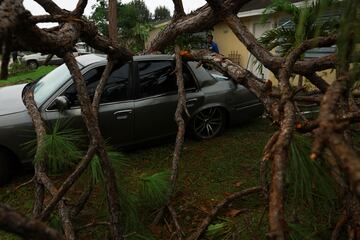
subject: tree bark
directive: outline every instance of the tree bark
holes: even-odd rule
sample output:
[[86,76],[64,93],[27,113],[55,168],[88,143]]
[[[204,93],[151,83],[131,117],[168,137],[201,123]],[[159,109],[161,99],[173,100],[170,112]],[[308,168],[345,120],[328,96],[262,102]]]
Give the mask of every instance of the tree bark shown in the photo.
[[175,45],[176,67],[176,75],[178,90],[178,101],[176,110],[175,115],[175,120],[178,126],[178,128],[173,156],[172,163],[172,170],[170,182],[171,182],[170,190],[168,196],[169,201],[174,194],[176,190],[176,185],[179,173],[178,172],[179,163],[184,142],[185,130],[186,126],[183,117],[184,112],[187,112],[186,103],[186,96],[183,77],[183,70],[182,62],[180,54],[180,49],[179,45]]
[[183,6],[182,0],[173,0],[174,6],[174,15],[173,17],[174,19],[179,18],[185,15],[184,9]]
[[[221,20],[221,16],[212,10],[210,6],[205,6],[200,8],[192,13],[182,17],[176,18],[169,24],[150,42],[147,52],[151,52],[162,51],[166,46],[175,41],[178,36],[184,33],[192,33],[201,31],[209,29]],[[246,3],[251,0],[225,0],[224,5],[226,10],[235,14],[239,12],[237,11]]]
[[115,45],[117,42],[117,34],[118,36],[117,27],[117,0],[109,0],[109,38]]
[[96,151],[100,159],[100,162],[103,170],[105,181],[106,190],[110,216],[111,220],[111,226],[110,226],[113,239],[123,239],[123,235],[121,221],[121,214],[116,180],[116,176],[107,153],[105,149],[104,141],[102,137],[97,118],[92,110],[92,108],[83,77],[77,65],[76,61],[74,57],[71,53],[66,53],[64,56],[64,60],[72,75],[78,94],[78,98],[81,106],[83,119],[88,130],[89,135],[91,144],[96,144]]
[[227,206],[232,202],[237,199],[247,196],[251,194],[261,192],[263,188],[259,187],[253,187],[233,194],[228,197],[219,203],[214,207],[209,215],[205,218],[197,229],[191,236],[186,239],[189,240],[195,240],[199,239],[199,238],[206,229],[210,223],[216,216],[220,210]]
[[63,237],[55,230],[49,227],[45,224],[39,221],[33,219],[29,219],[4,205],[0,203],[0,228],[11,233],[14,233],[19,236],[25,239],[51,240],[63,240]]
[[8,78],[8,70],[10,59],[10,46],[9,39],[6,39],[2,47],[2,56],[1,65],[0,80],[3,80]]

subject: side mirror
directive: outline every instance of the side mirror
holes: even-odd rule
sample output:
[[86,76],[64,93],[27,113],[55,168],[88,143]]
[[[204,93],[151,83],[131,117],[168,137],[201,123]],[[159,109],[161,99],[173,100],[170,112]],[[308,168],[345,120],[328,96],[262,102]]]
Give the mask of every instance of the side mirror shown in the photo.
[[64,112],[66,110],[70,109],[70,103],[69,99],[65,96],[59,96],[55,99],[54,104],[55,108],[59,110],[60,112]]

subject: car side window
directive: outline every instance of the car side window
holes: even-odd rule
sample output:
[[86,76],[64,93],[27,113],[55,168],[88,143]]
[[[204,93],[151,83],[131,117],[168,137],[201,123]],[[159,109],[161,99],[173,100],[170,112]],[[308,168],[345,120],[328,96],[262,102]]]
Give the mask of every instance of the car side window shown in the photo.
[[[104,67],[102,67],[104,66],[92,69],[84,74],[84,77],[89,95],[91,99],[93,98],[96,87],[101,77]],[[70,102],[70,106],[73,107],[79,106],[80,104],[77,98],[77,92],[76,88],[74,84],[72,84],[65,92],[63,95],[67,97]]]
[[[113,71],[110,75],[104,89],[101,100],[101,103],[106,103],[120,101],[128,99],[129,71],[129,64],[125,64]],[[104,66],[103,66],[92,69],[84,74],[84,78],[86,82],[87,90],[91,100],[93,99],[95,92],[104,70]],[[76,107],[80,105],[80,104],[77,98],[77,92],[74,84],[72,84],[63,94],[69,99],[71,107]]]
[[177,92],[176,78],[173,63],[172,61],[145,61],[138,63],[139,75],[139,82],[140,86],[139,93],[141,98],[172,92]]
[[119,101],[128,100],[129,98],[128,92],[129,82],[129,64],[124,64],[126,65],[121,66],[111,73],[109,77],[106,85],[104,89],[101,101],[103,103],[115,102]]
[[185,90],[189,91],[193,91],[196,90],[197,86],[195,80],[188,67],[184,64],[183,65],[183,74],[184,86]]

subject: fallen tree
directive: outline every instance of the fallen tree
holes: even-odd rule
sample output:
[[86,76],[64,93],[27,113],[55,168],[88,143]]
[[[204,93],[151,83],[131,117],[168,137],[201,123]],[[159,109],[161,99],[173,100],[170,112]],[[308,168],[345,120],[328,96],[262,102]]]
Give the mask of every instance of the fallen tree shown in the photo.
[[[347,188],[346,195],[351,200],[345,201],[347,212],[346,217],[351,219],[349,226],[355,238],[359,236],[360,163],[359,151],[353,147],[348,133],[353,123],[359,122],[359,107],[352,101],[354,82],[360,78],[358,68],[351,66],[358,63],[356,45],[359,41],[356,32],[359,28],[356,12],[360,7],[357,1],[343,1],[345,14],[338,34],[313,38],[305,41],[298,45],[285,57],[275,56],[261,45],[236,15],[237,11],[250,0],[207,0],[208,4],[189,14],[185,14],[180,0],[173,0],[176,11],[172,20],[151,42],[146,52],[160,51],[182,34],[196,32],[206,29],[221,21],[225,22],[231,29],[235,35],[257,59],[276,76],[279,82],[278,92],[274,94],[271,80],[263,81],[246,69],[232,62],[224,56],[206,51],[191,51],[191,57],[213,67],[231,77],[235,83],[243,85],[256,95],[264,105],[269,117],[279,129],[269,141],[264,152],[263,161],[271,162],[271,175],[269,197],[269,227],[268,238],[273,239],[286,239],[289,235],[285,215],[286,184],[285,179],[291,141],[295,132],[310,133],[313,137],[313,147],[311,157],[314,161],[324,154],[324,150],[330,150],[332,157],[338,161],[338,166],[346,177]],[[97,116],[102,91],[114,63],[121,64],[130,60],[133,54],[117,44],[114,35],[116,31],[112,28],[112,35],[110,39],[99,34],[97,27],[82,16],[88,1],[80,0],[73,11],[63,10],[51,0],[35,0],[47,11],[48,15],[32,16],[24,7],[21,0],[1,0],[0,5],[0,41],[3,50],[1,72],[1,78],[6,78],[10,51],[15,50],[25,50],[53,54],[63,58],[73,77],[81,106],[83,119],[89,134],[89,144],[87,152],[79,164],[60,187],[56,188],[48,177],[44,163],[46,156],[37,151],[34,181],[36,188],[33,220],[22,220],[37,223],[32,225],[20,225],[22,231],[16,231],[6,225],[0,224],[6,230],[14,232],[22,236],[23,232],[30,232],[39,238],[51,233],[51,238],[57,239],[59,234],[48,228],[40,229],[37,224],[41,221],[46,222],[53,211],[58,208],[66,239],[75,239],[76,235],[71,219],[71,207],[67,205],[64,197],[88,166],[94,155],[99,156],[105,179],[110,219],[110,228],[113,239],[123,239],[120,207],[115,174],[111,165],[100,130]],[[85,83],[72,52],[75,42],[81,38],[90,46],[108,54],[108,62],[93,100],[88,95]],[[299,113],[296,103],[304,97],[298,95],[299,91],[292,88],[290,80],[294,73],[307,78],[313,86],[323,93],[315,98],[307,98],[308,102],[320,103],[320,114],[316,120],[298,119]],[[177,175],[177,162],[179,158],[183,139],[184,123],[181,117],[184,106],[184,95],[181,88],[181,80],[178,76],[179,92],[179,102],[176,119],[180,129],[173,158],[173,182],[168,199],[174,194]],[[28,109],[33,121],[37,135],[37,147],[41,148],[44,135],[47,131],[33,98],[33,93],[29,90],[24,97]],[[301,55],[312,48],[331,46],[338,45],[338,53],[329,56],[307,60],[301,60]],[[228,204],[226,200],[223,204],[219,204],[205,220],[191,239],[197,239],[220,209]],[[336,69],[337,75],[336,80],[330,84],[320,77],[316,72],[328,69]],[[36,23],[55,22],[60,26],[48,29],[40,29]],[[13,210],[4,207],[2,212],[7,216],[21,217],[13,214]],[[44,201],[46,191],[51,195],[51,199],[46,206]],[[267,194],[265,183],[261,189]],[[170,212],[175,212],[167,202]],[[338,226],[333,236],[338,235]],[[0,218],[1,224],[7,218]],[[257,192],[260,188],[256,188],[253,192]]]

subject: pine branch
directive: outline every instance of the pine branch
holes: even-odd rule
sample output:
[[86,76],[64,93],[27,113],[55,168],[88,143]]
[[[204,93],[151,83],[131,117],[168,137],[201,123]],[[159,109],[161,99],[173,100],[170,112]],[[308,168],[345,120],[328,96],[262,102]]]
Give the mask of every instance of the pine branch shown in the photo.
[[237,199],[245,197],[254,193],[257,193],[262,191],[262,187],[255,187],[247,189],[233,194],[229,196],[225,199],[216,205],[209,214],[202,222],[198,227],[196,231],[189,237],[188,236],[187,240],[195,240],[199,239],[199,238],[206,229],[211,222],[216,216],[219,212],[221,210],[229,205],[229,204]]

